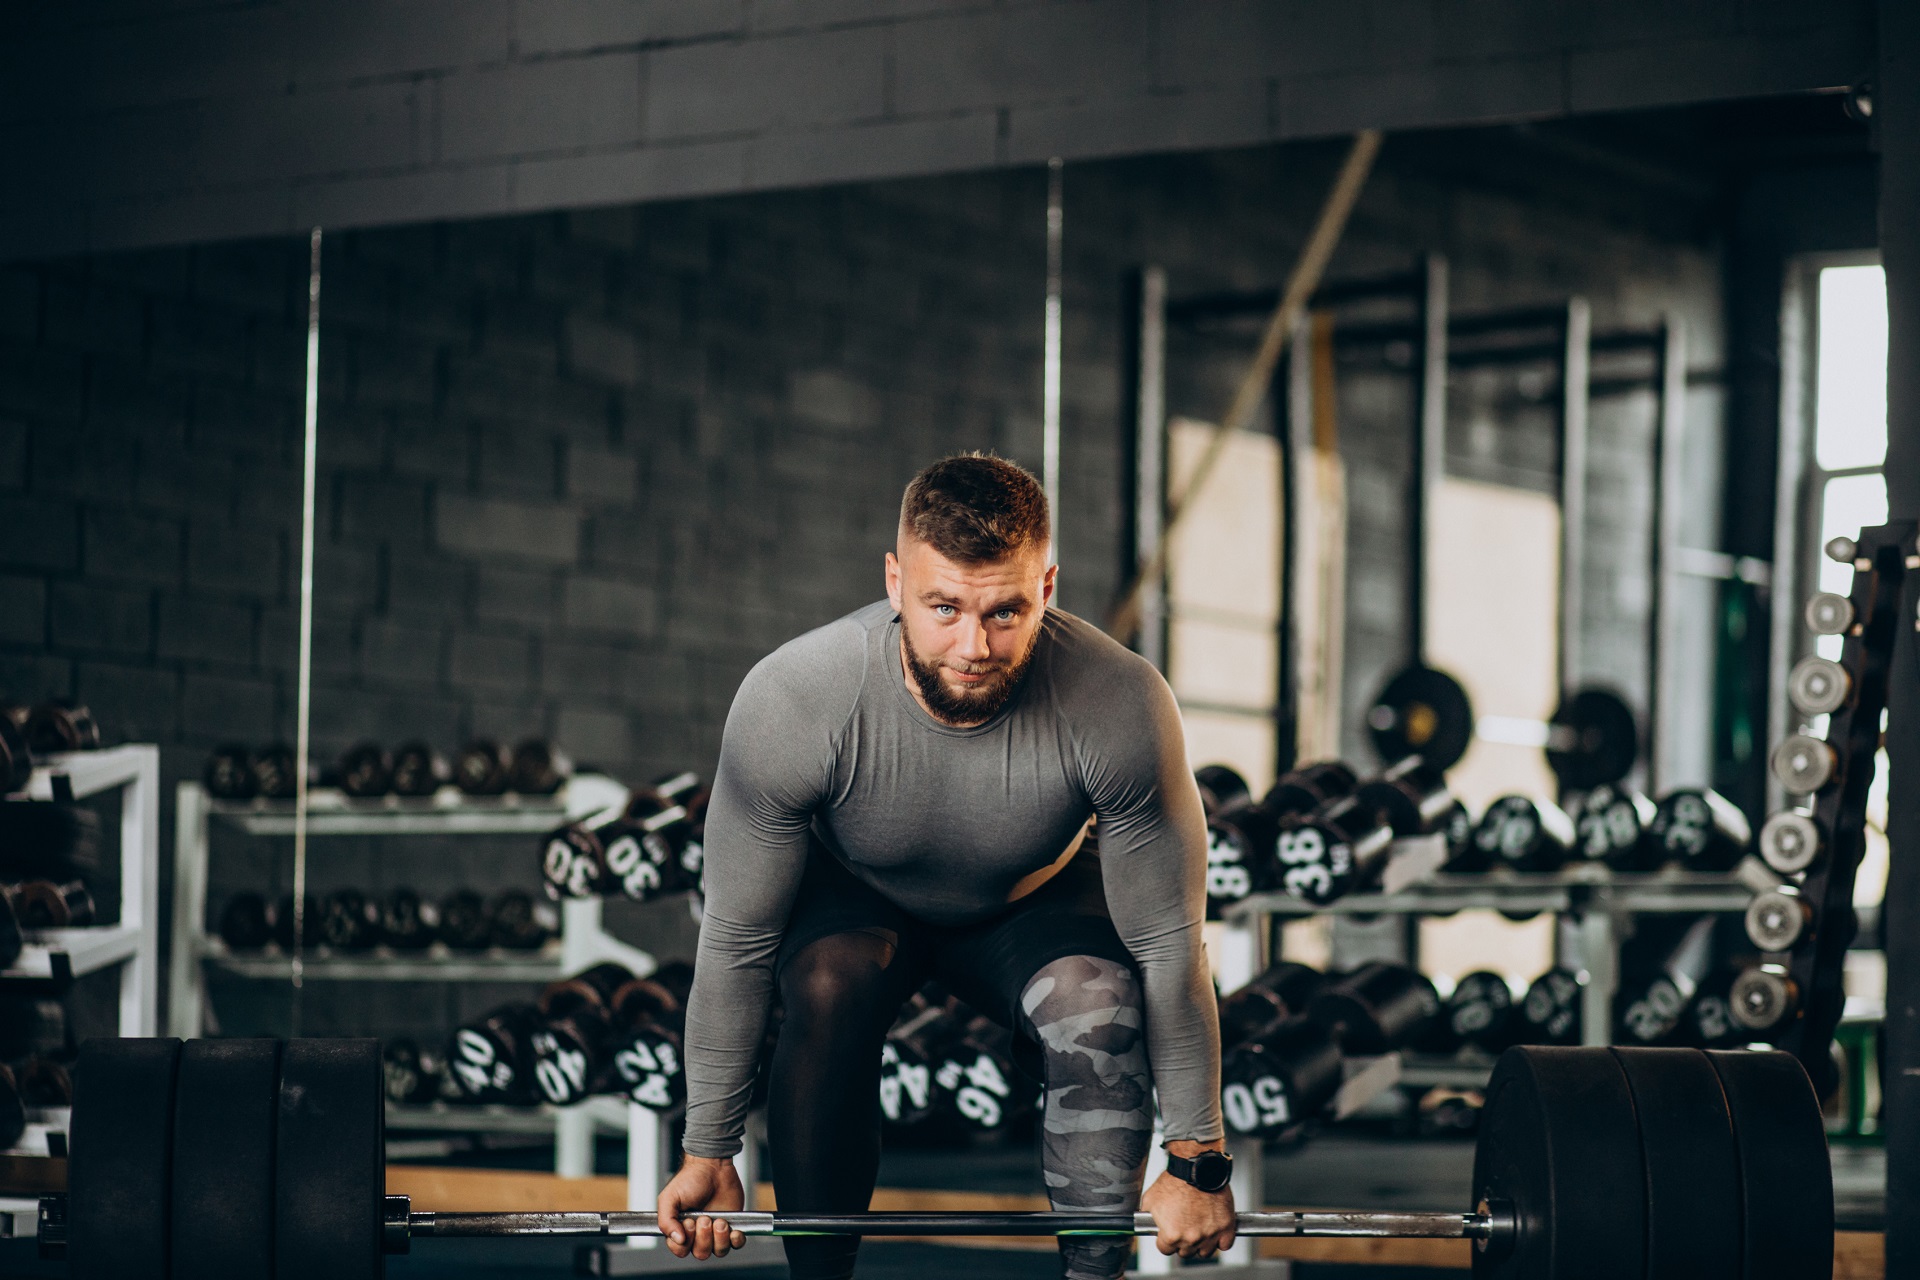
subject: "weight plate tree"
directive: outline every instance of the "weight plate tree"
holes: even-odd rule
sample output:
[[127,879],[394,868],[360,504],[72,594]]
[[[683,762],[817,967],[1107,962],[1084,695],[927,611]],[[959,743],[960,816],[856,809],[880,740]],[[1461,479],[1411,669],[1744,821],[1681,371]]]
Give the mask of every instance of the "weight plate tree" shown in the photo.
[[[1517,1047],[1502,1055],[1489,1086],[1475,1160],[1472,1211],[1242,1212],[1237,1229],[1244,1236],[1449,1238],[1473,1240],[1476,1275],[1531,1280],[1663,1280],[1667,1277],[1738,1276],[1750,1280],[1827,1280],[1831,1273],[1833,1211],[1824,1130],[1813,1090],[1796,1060],[1779,1052]],[[260,1042],[88,1041],[79,1061],[67,1192],[42,1199],[39,1242],[44,1257],[67,1256],[75,1280],[199,1280],[213,1254],[169,1246],[169,1225],[198,1214],[201,1232],[220,1217],[232,1275],[265,1273],[259,1264],[237,1261],[271,1254],[278,1280],[375,1280],[387,1253],[408,1252],[412,1240],[439,1237],[627,1237],[659,1234],[652,1212],[418,1213],[383,1189],[381,1063],[377,1041],[296,1039],[280,1049],[276,1072]],[[749,1235],[1149,1235],[1156,1229],[1149,1214],[923,1213],[819,1215],[740,1212],[727,1218]],[[234,1139],[236,1160],[220,1162],[175,1150],[175,1116],[205,1124],[213,1091],[222,1087],[235,1117],[215,1121]],[[253,1200],[225,1185],[249,1177],[271,1190]],[[272,1162],[261,1161],[270,1129]]]

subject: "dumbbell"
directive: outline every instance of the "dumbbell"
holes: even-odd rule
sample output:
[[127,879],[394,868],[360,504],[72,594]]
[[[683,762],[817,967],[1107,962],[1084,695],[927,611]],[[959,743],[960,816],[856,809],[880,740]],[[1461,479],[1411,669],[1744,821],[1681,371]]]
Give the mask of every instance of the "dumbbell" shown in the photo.
[[512,770],[512,761],[507,749],[495,740],[482,738],[471,741],[456,756],[453,768],[453,781],[461,792],[469,796],[488,797],[501,795],[507,790]]
[[451,950],[467,952],[486,950],[492,943],[492,929],[485,902],[478,894],[468,889],[459,889],[446,897],[439,906],[439,937]]
[[1222,1045],[1227,1048],[1255,1039],[1261,1032],[1281,1021],[1304,1014],[1313,997],[1326,985],[1327,978],[1309,966],[1283,960],[1268,967],[1243,986],[1223,997],[1219,1006],[1219,1021]]
[[1351,766],[1337,759],[1311,763],[1297,768],[1281,776],[1261,800],[1261,806],[1276,816],[1312,813],[1337,798],[1352,795],[1358,784],[1358,776]]
[[535,1085],[544,1100],[555,1105],[571,1105],[603,1086],[613,1034],[611,1004],[615,993],[635,978],[623,965],[608,962],[596,965],[544,990],[537,1003],[542,1022],[530,1038]]
[[1808,795],[1819,791],[1829,783],[1838,767],[1838,757],[1832,746],[1825,741],[1802,732],[1786,736],[1770,755],[1770,768],[1785,790],[1796,795]]
[[92,874],[100,868],[101,825],[99,815],[91,808],[57,802],[15,798],[0,804],[0,881],[13,882],[41,879],[63,882]]
[[400,1105],[422,1105],[432,1102],[441,1093],[440,1071],[438,1061],[423,1053],[415,1041],[402,1037],[385,1042],[382,1054],[383,1090],[388,1101]]
[[1636,983],[1622,982],[1615,998],[1615,1027],[1617,1043],[1648,1046],[1674,1043],[1687,1008],[1711,967],[1712,916],[1703,916],[1690,925],[1654,975]]
[[1554,872],[1565,865],[1576,836],[1571,818],[1553,802],[1520,795],[1508,795],[1495,800],[1479,820],[1466,853],[1467,864],[1456,869],[1481,871],[1496,863],[1522,873]]
[[1418,755],[1407,757],[1389,766],[1377,776],[1361,784],[1354,793],[1362,804],[1378,812],[1398,837],[1413,837],[1443,831],[1456,812],[1465,812],[1450,792],[1443,773],[1425,764]]
[[254,752],[251,757],[249,767],[254,779],[254,791],[259,797],[272,800],[290,800],[296,797],[298,786],[298,762],[293,749],[285,744],[272,744]]
[[1783,965],[1764,963],[1745,969],[1734,979],[1729,992],[1729,1009],[1734,1022],[1747,1032],[1765,1033],[1790,1022],[1800,1011],[1802,996],[1798,985]]
[[1519,1016],[1511,987],[1501,975],[1487,971],[1476,971],[1462,975],[1445,1003],[1444,1022],[1452,1039],[1469,1044],[1496,1057],[1514,1042]]
[[486,908],[490,945],[509,950],[529,951],[538,949],[558,933],[558,919],[552,908],[544,904],[537,905],[531,895],[523,891],[511,889],[496,894]]
[[530,1003],[506,1005],[454,1031],[446,1052],[446,1071],[461,1093],[473,1101],[511,1105],[532,1105],[537,1100],[532,1041],[541,1024],[538,1009]]
[[1388,962],[1370,962],[1332,981],[1309,1001],[1306,1017],[1331,1031],[1343,1052],[1350,1055],[1374,1055],[1413,1045],[1429,1033],[1441,1011],[1441,1002],[1430,980],[1409,966]]
[[607,1087],[624,1092],[630,1100],[660,1113],[677,1108],[685,1099],[684,1029],[686,1001],[691,988],[692,967],[682,962],[669,962],[647,978],[634,980],[615,992],[610,1005],[614,1030]]
[[1275,878],[1278,888],[1292,897],[1317,905],[1325,905],[1371,882],[1390,857],[1394,832],[1379,812],[1353,794],[1335,798],[1310,815],[1282,817],[1275,841]]
[[1524,1045],[1570,1046],[1580,1044],[1583,1027],[1582,995],[1584,984],[1582,977],[1568,968],[1554,967],[1534,980],[1519,1005],[1515,1042]]
[[882,1042],[879,1099],[884,1121],[903,1128],[919,1124],[939,1113],[942,1104],[955,1096],[935,1089],[933,1077],[941,1046],[956,1028],[948,1000],[930,1000],[924,990],[917,993],[906,1003]]
[[22,790],[28,785],[34,764],[32,752],[24,732],[25,708],[0,703],[0,796]]
[[[290,952],[295,948],[295,914],[293,897],[289,894],[282,897],[276,906],[272,919],[275,941],[283,951]],[[299,928],[300,940],[303,947],[313,947],[321,941],[320,923],[321,907],[316,897],[310,894],[303,897]]]
[[328,896],[321,905],[320,942],[337,951],[354,952],[369,950],[380,941],[381,908],[356,889],[344,888]]
[[217,800],[232,801],[247,801],[258,795],[258,785],[252,770],[252,754],[246,745],[229,743],[217,746],[209,756],[203,774],[204,785],[210,797]]
[[95,903],[85,884],[77,880],[60,883],[34,879],[8,889],[20,927],[32,929],[92,926],[96,919]]
[[385,796],[392,791],[392,759],[379,745],[371,742],[362,742],[349,749],[341,758],[336,767],[338,786],[348,797],[368,799]]
[[422,900],[416,891],[405,887],[398,887],[390,892],[381,907],[379,928],[381,937],[385,944],[398,951],[420,951],[429,948],[436,939],[440,912],[434,904]]
[[38,757],[61,753],[99,749],[101,742],[100,729],[91,712],[85,705],[69,699],[56,699],[32,707],[27,713],[22,728],[30,751]]
[[506,789],[522,795],[551,795],[558,791],[572,774],[572,761],[541,738],[529,738],[519,743],[513,750]]
[[1624,872],[1654,871],[1665,861],[1661,848],[1646,836],[1656,817],[1656,808],[1642,793],[1614,784],[1601,784],[1586,792],[1572,810],[1576,835],[1575,856]]
[[1247,804],[1217,813],[1207,822],[1206,885],[1210,907],[1216,911],[1274,887],[1277,873],[1276,848],[1279,826],[1272,813],[1263,805]]
[[1757,851],[1767,866],[1782,875],[1792,875],[1810,869],[1825,850],[1825,842],[1819,823],[1811,814],[1791,809],[1774,813],[1763,825],[1757,843]]
[[940,1096],[939,1109],[950,1110],[972,1129],[983,1132],[999,1131],[1014,1119],[1034,1109],[1038,1093],[1018,1074],[1013,1053],[1012,1032],[984,1015],[975,1015],[964,1022],[958,1033],[943,1044],[933,1068],[933,1087]]
[[231,895],[223,905],[217,926],[217,933],[230,949],[236,951],[257,951],[276,939],[274,916],[265,897],[259,893],[247,891]]
[[1731,1007],[1731,989],[1737,970],[1722,967],[1709,974],[1700,987],[1684,1015],[1681,1038],[1692,1047],[1707,1049],[1731,1048],[1742,1039],[1740,1028],[1733,1018]]
[[1757,949],[1768,953],[1790,952],[1811,934],[1814,920],[1813,906],[1796,885],[1781,885],[1757,895],[1748,906],[1744,919],[1747,935]]
[[1243,776],[1229,766],[1213,763],[1195,771],[1195,779],[1200,791],[1204,812],[1209,816],[1227,809],[1238,807],[1251,801],[1250,788]]
[[449,770],[445,760],[426,742],[415,740],[401,744],[393,753],[390,778],[391,791],[398,796],[413,798],[432,797],[449,777]]
[[1680,863],[1686,870],[1696,872],[1723,872],[1734,868],[1744,856],[1751,841],[1751,830],[1745,815],[1737,806],[1710,789],[1690,788],[1673,791],[1661,799],[1647,833],[1648,840],[1662,860]]
[[1302,1015],[1281,1021],[1265,1029],[1258,1037],[1226,1052],[1222,1066],[1221,1106],[1227,1126],[1242,1136],[1275,1138],[1322,1111],[1338,1092],[1344,1078],[1341,1049],[1331,1028]]

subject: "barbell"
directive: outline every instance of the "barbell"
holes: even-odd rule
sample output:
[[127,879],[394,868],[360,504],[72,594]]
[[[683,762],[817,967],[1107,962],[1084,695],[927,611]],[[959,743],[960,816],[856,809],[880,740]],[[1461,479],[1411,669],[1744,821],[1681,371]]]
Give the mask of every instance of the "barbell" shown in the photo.
[[[1833,1261],[1833,1193],[1820,1109],[1806,1075],[1792,1056],[1772,1051],[1515,1047],[1499,1058],[1487,1089],[1467,1212],[1278,1211],[1239,1214],[1243,1236],[1452,1238],[1473,1241],[1475,1275],[1500,1280],[1712,1280],[1827,1280]],[[407,1252],[413,1239],[657,1236],[651,1213],[413,1213],[407,1197],[385,1195],[381,1052],[377,1040],[89,1040],[76,1062],[67,1191],[41,1200],[39,1238],[43,1255],[66,1257],[73,1280],[251,1275],[287,1280],[375,1280],[387,1254]],[[1155,1225],[1147,1214],[734,1213],[726,1219],[746,1235],[1150,1235]]]

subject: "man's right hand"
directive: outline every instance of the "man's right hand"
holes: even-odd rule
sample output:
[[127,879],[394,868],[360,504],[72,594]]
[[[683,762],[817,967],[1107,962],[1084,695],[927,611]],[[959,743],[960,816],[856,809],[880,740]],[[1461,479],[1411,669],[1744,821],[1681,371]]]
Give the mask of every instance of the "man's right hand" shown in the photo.
[[682,1168],[660,1193],[657,1202],[657,1222],[670,1252],[683,1259],[690,1255],[698,1259],[717,1257],[744,1246],[745,1235],[731,1228],[726,1219],[703,1211],[743,1210],[745,1194],[732,1160],[688,1155]]

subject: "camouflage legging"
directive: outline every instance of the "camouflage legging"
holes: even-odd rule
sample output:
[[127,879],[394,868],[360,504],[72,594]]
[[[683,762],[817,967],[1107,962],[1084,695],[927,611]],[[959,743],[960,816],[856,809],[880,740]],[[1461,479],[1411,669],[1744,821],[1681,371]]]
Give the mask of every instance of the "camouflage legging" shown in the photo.
[[[1059,1211],[1132,1212],[1137,1209],[1153,1128],[1153,1099],[1144,1032],[1143,1002],[1138,981],[1132,969],[1103,958],[1069,955],[1041,968],[1022,993],[1021,1005],[1044,1051],[1045,1079],[1042,1168],[1052,1206]],[[1060,1247],[1066,1280],[1109,1280],[1124,1273],[1132,1248],[1131,1240],[1062,1238]]]

